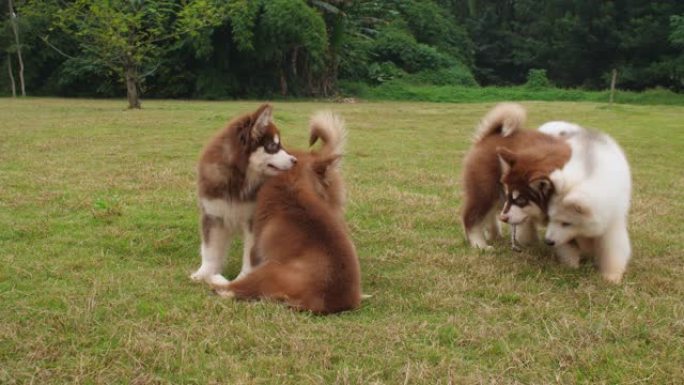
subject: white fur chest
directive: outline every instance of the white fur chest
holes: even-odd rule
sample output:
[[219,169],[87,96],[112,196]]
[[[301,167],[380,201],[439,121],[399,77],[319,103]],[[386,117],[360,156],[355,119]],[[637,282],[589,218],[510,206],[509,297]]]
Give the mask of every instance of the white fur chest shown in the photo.
[[256,206],[255,202],[229,202],[222,199],[205,199],[201,199],[201,203],[204,213],[211,216],[223,218],[224,224],[225,226],[234,228],[239,227],[246,223],[253,215]]

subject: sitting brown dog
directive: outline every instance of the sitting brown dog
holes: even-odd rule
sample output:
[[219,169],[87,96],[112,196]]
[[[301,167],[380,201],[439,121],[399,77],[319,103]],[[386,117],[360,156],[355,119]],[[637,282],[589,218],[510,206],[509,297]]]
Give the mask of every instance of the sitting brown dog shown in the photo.
[[295,152],[298,162],[288,171],[269,179],[259,191],[253,226],[255,237],[255,244],[252,254],[258,265],[250,273],[227,284],[219,281],[212,286],[219,295],[241,299],[254,299],[265,298],[283,301],[294,308],[321,314],[328,314],[358,308],[361,298],[359,262],[344,219],[344,187],[339,171],[339,165],[346,134],[342,120],[331,113],[319,113],[311,119],[311,145],[321,138],[324,144],[320,151]]

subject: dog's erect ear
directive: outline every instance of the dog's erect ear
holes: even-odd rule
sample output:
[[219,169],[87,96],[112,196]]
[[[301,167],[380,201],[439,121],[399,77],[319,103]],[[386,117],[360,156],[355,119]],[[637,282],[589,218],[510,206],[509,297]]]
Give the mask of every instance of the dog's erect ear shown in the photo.
[[572,210],[578,214],[585,216],[589,216],[591,213],[590,209],[579,196],[570,194],[563,199],[562,204],[569,209]]
[[547,197],[552,190],[553,186],[551,182],[548,178],[540,178],[534,180],[530,182],[530,187],[541,194]]
[[336,167],[339,163],[340,158],[341,160],[341,155],[334,155],[318,159],[312,163],[312,167],[314,171],[321,178],[325,178],[327,171],[332,167]]
[[515,164],[517,157],[515,153],[508,149],[504,147],[497,147],[496,152],[499,158],[502,170],[504,174],[508,172]]
[[260,106],[254,114],[254,122],[250,130],[251,134],[251,138],[256,141],[258,140],[266,133],[267,129],[272,122],[272,106],[269,104],[264,104]]

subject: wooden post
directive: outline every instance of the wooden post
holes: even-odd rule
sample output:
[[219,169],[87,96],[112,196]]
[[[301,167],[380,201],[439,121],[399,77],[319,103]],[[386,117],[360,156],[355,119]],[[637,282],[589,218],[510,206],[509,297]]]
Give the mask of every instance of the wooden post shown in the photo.
[[613,68],[612,73],[611,86],[610,91],[610,95],[609,102],[612,106],[614,100],[615,88],[617,77],[617,70]]

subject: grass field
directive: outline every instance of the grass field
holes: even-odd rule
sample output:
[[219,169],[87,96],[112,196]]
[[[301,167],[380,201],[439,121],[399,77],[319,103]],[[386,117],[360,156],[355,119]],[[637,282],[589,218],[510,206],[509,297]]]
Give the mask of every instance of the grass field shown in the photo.
[[[575,272],[559,265],[545,247],[514,254],[504,242],[492,252],[479,252],[466,247],[458,218],[461,161],[476,123],[492,104],[440,104],[387,102],[348,104],[276,102],[275,117],[288,147],[305,147],[307,117],[316,109],[331,108],[346,117],[351,137],[343,167],[349,193],[347,217],[361,260],[364,292],[372,295],[359,310],[325,318],[296,312],[278,304],[233,302],[211,295],[205,286],[189,281],[188,274],[200,265],[194,168],[201,146],[231,116],[257,107],[257,102],[144,101],[142,111],[129,111],[122,100],[0,99],[0,383],[73,384],[315,384],[628,383],[684,384],[684,178],[681,165],[684,160],[684,107],[607,105],[591,103],[527,102],[531,127],[551,119],[564,119],[608,131],[623,145],[632,164],[635,185],[630,221],[634,255],[623,285],[608,285],[588,262]],[[232,277],[239,271],[239,244],[233,245],[227,275]]]

